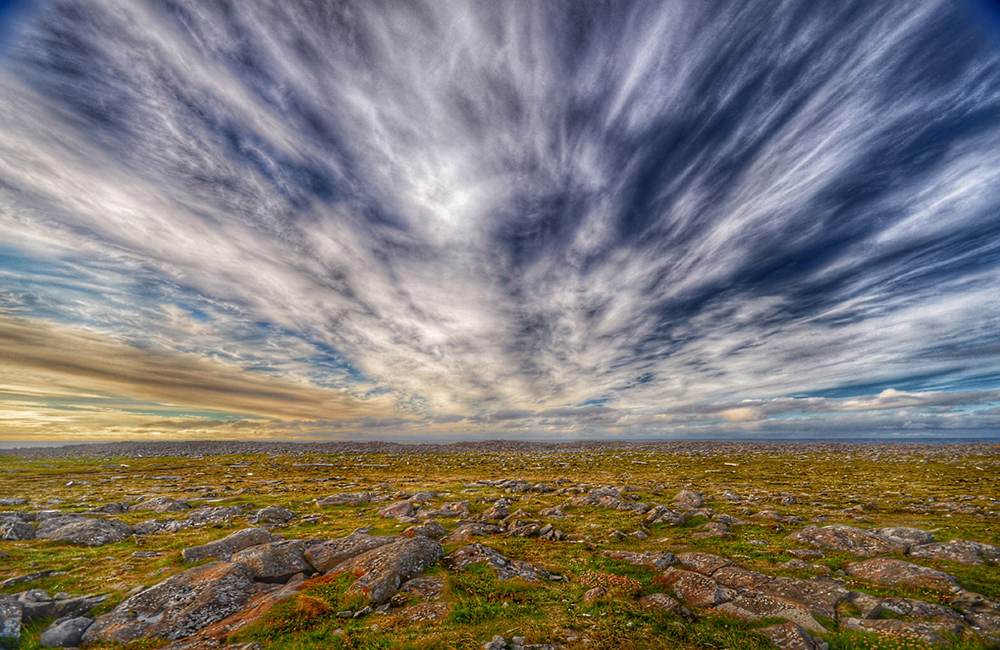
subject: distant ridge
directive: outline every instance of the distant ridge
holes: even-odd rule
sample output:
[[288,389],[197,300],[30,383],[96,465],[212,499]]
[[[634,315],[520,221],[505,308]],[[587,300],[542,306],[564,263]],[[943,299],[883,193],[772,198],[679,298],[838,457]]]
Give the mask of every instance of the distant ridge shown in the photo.
[[136,457],[187,457],[238,454],[300,455],[309,454],[376,454],[491,453],[591,453],[605,451],[665,452],[686,455],[726,455],[746,453],[861,453],[894,456],[904,455],[963,456],[1000,455],[1000,444],[979,443],[963,444],[934,444],[900,441],[869,444],[824,442],[674,441],[596,441],[548,442],[498,440],[447,443],[401,443],[381,441],[361,442],[209,441],[129,442],[75,444],[57,447],[31,447],[0,450],[0,455],[28,458],[106,457],[111,456]]

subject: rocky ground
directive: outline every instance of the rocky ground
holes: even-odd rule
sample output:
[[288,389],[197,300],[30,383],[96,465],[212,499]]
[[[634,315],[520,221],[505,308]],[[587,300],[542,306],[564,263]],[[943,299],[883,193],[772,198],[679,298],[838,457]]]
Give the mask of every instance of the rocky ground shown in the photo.
[[993,447],[770,445],[738,443],[576,443],[564,445],[501,442],[442,446],[405,446],[376,443],[298,447],[284,443],[129,444],[85,448],[17,450],[0,460],[0,643],[17,647],[256,648],[684,648],[891,649],[1000,647],[1000,456]]

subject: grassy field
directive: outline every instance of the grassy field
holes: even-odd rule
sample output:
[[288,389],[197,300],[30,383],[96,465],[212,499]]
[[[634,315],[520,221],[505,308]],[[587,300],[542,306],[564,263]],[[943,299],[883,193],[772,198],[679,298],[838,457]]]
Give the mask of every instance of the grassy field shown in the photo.
[[[705,551],[728,557],[750,570],[802,578],[839,570],[858,558],[834,551],[808,561],[824,568],[785,568],[790,549],[803,548],[785,537],[806,524],[781,524],[751,516],[766,509],[815,521],[862,526],[907,525],[933,531],[938,541],[960,538],[1000,545],[1000,457],[927,457],[892,454],[743,454],[735,456],[695,456],[648,452],[526,455],[502,454],[243,456],[180,458],[23,459],[0,456],[0,496],[31,500],[25,508],[84,512],[101,504],[167,495],[197,505],[285,506],[299,518],[272,531],[289,538],[341,537],[362,526],[373,526],[372,534],[395,534],[407,525],[376,516],[377,504],[318,508],[314,501],[334,493],[437,490],[444,501],[469,500],[474,515],[487,509],[496,496],[517,498],[510,510],[524,509],[533,520],[541,509],[566,503],[570,496],[551,493],[503,494],[499,488],[473,485],[476,481],[521,478],[555,488],[625,486],[645,504],[667,504],[682,488],[704,493],[708,509],[740,517],[749,523],[731,528],[730,538],[695,538],[706,518],[695,517],[682,526],[645,525],[643,516],[596,507],[563,507],[567,518],[548,520],[570,538],[564,542],[501,536],[478,539],[511,558],[524,560],[567,578],[564,582],[499,581],[483,564],[461,572],[433,566],[426,575],[444,577],[449,613],[439,620],[415,624],[392,612],[355,619],[338,618],[337,612],[359,607],[344,594],[349,583],[344,577],[313,579],[304,590],[234,636],[232,642],[258,641],[268,648],[478,648],[495,634],[576,648],[768,648],[769,642],[752,631],[777,620],[746,622],[723,616],[703,616],[691,621],[636,605],[634,595],[669,591],[656,572],[599,556],[601,550]],[[66,572],[28,585],[55,592],[112,594],[99,611],[110,610],[135,588],[150,586],[187,567],[179,550],[222,537],[249,524],[238,519],[229,526],[184,529],[93,548],[62,545],[41,540],[0,543],[0,579],[44,569]],[[825,640],[840,650],[924,648],[920,642],[848,631],[831,618]],[[927,560],[920,563],[948,571],[970,590],[1000,599],[1000,568]],[[638,582],[638,593],[614,595],[590,605],[583,602],[581,575],[588,571],[629,577]],[[865,586],[866,592],[943,602],[942,595],[925,590]],[[116,517],[131,524],[152,518],[183,517],[184,513],[135,512]],[[22,636],[21,647],[35,648],[45,621],[32,624]],[[980,636],[953,640],[957,648],[996,648]],[[719,497],[726,489],[748,498],[749,504],[734,504]],[[137,550],[166,552],[161,557],[142,559],[131,557]],[[849,590],[861,584],[843,575]],[[463,545],[445,543],[446,554]],[[797,503],[780,504],[790,494]],[[454,521],[441,520],[450,531]]]

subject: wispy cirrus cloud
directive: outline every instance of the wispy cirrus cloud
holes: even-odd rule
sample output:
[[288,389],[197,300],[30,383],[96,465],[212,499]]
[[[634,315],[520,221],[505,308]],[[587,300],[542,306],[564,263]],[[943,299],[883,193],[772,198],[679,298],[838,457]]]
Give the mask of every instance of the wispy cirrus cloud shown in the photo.
[[[837,434],[839,426],[982,430],[1000,382],[998,372],[1000,208],[1000,54],[971,16],[955,3],[739,3],[724,8],[680,2],[618,4],[429,2],[316,5],[270,2],[235,5],[190,1],[53,0],[41,3],[0,58],[0,336],[12,351],[2,357],[11,410],[29,424],[39,402],[16,402],[54,387],[77,391],[96,381],[111,394],[190,410],[181,418],[123,415],[131,426],[224,435],[353,435],[476,436],[502,430],[534,435],[677,435],[703,430],[782,431],[792,426]],[[233,423],[205,424],[202,409],[232,415]],[[92,420],[95,430],[112,431],[113,409]]]

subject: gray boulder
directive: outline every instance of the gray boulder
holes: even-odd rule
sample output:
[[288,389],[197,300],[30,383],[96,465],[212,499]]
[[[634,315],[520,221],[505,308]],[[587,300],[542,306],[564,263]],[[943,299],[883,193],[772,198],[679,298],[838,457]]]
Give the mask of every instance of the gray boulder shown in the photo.
[[903,545],[908,548],[914,545],[929,544],[935,541],[934,533],[911,527],[898,526],[894,527],[875,528],[871,531],[892,541]]
[[397,542],[397,538],[386,536],[372,536],[368,534],[370,527],[356,530],[346,537],[326,541],[315,545],[304,552],[304,557],[317,571],[324,573],[338,566],[346,560],[350,559],[374,549]]
[[182,551],[184,562],[196,562],[210,558],[228,560],[234,553],[250,547],[282,540],[263,528],[250,528],[238,531],[222,539],[198,546],[187,548]]
[[41,647],[77,647],[81,642],[83,634],[93,624],[93,619],[85,617],[64,618],[56,619],[41,635],[40,641]]
[[250,547],[235,553],[231,556],[231,561],[245,564],[250,568],[256,580],[267,582],[278,582],[283,583],[297,573],[313,573],[314,569],[304,558],[305,543],[300,540],[290,540],[269,543]]
[[38,532],[37,536],[52,541],[57,541],[90,546],[98,546],[121,541],[134,534],[135,531],[133,527],[119,520],[109,519],[70,518],[57,526],[47,526],[49,521],[45,522]]
[[362,595],[374,604],[380,605],[390,599],[399,589],[404,582],[423,573],[425,569],[434,564],[443,557],[443,550],[438,542],[425,537],[417,536],[376,548],[344,562],[333,570],[332,574],[351,573],[359,578],[348,588],[348,594]]
[[146,511],[158,513],[173,512],[178,512],[190,509],[191,506],[185,502],[176,500],[167,496],[161,496],[145,500],[128,508],[132,512]]
[[543,580],[562,580],[561,576],[554,575],[544,569],[519,560],[512,560],[507,558],[497,550],[479,543],[474,543],[465,546],[455,551],[446,558],[447,564],[456,569],[462,569],[473,564],[484,562],[496,573],[499,580],[519,578],[532,582]]
[[96,619],[83,635],[83,643],[108,642],[125,644],[138,639],[153,638],[176,640],[191,636],[206,627],[240,611],[262,592],[254,580],[250,568],[240,563],[214,562],[182,572],[127,599],[112,611]]
[[865,557],[884,554],[904,553],[910,545],[896,541],[874,532],[845,525],[836,524],[820,528],[812,524],[788,536],[787,539],[821,548],[846,551],[858,556]]
[[32,525],[24,522],[16,521],[10,521],[0,525],[0,540],[11,541],[21,541],[34,539],[36,535],[36,530]]
[[52,597],[43,589],[32,589],[19,594],[18,599],[22,607],[22,617],[24,621],[28,622],[44,618],[70,618],[82,616],[105,600],[106,596]]
[[22,609],[21,604],[11,596],[4,594],[0,594],[0,639],[19,639],[21,627]]
[[258,511],[252,516],[251,523],[256,525],[267,524],[284,524],[296,519],[296,515],[286,508],[279,506],[269,506]]

